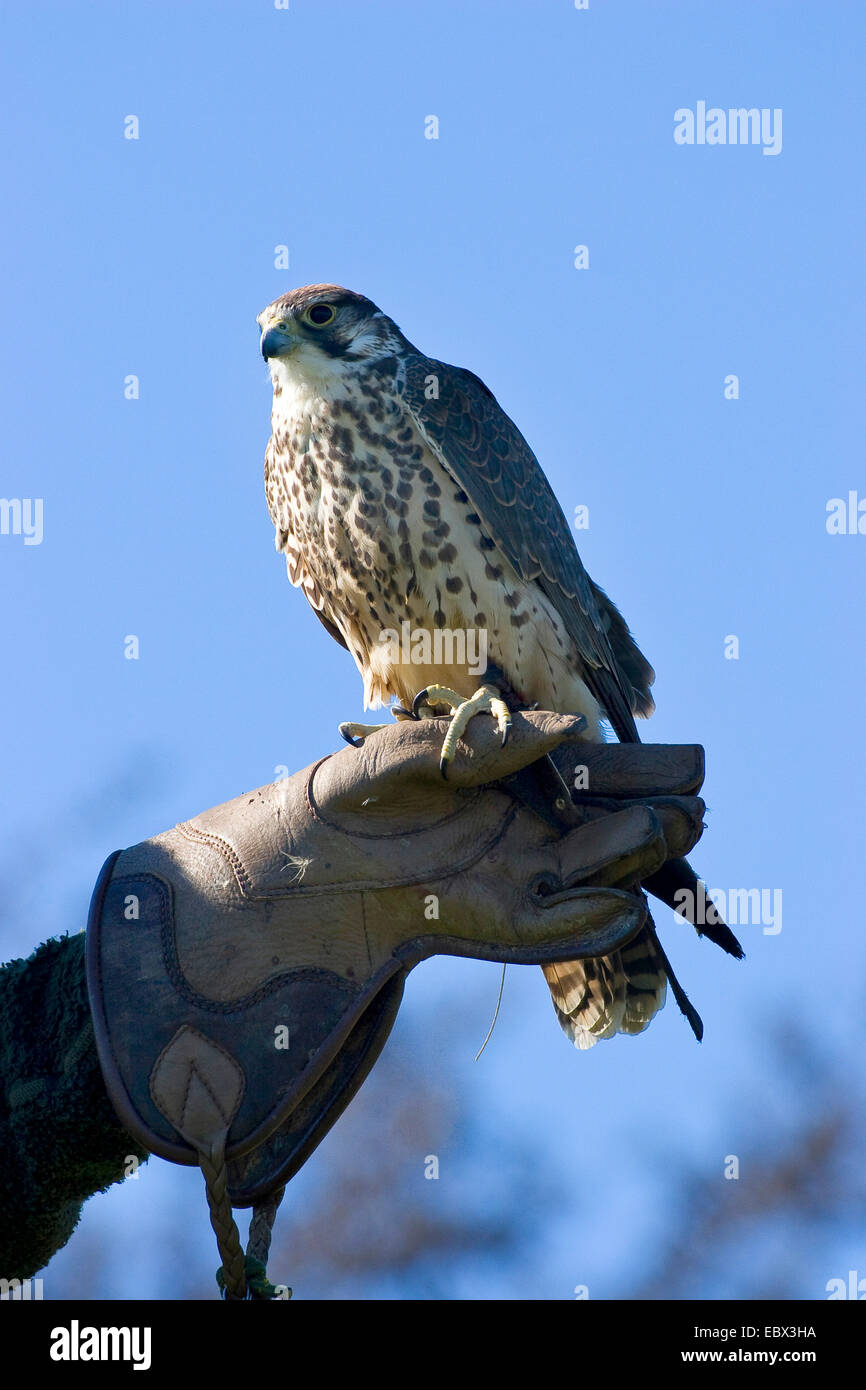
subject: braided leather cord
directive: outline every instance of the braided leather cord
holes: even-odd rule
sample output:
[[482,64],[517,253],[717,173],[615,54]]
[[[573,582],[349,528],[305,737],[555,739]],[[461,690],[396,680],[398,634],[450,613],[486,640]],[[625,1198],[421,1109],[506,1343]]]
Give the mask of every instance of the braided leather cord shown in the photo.
[[223,1265],[217,1277],[226,1299],[233,1301],[246,1299],[247,1285],[244,1254],[238,1230],[227,1193],[227,1172],[224,1155],[226,1137],[224,1133],[221,1138],[212,1144],[209,1150],[199,1148],[199,1162],[205,1181],[211,1222],[216,1238]]
[[265,1201],[258,1203],[254,1206],[252,1219],[250,1224],[247,1248],[247,1256],[259,1261],[266,1266],[272,1237],[273,1227],[277,1212],[285,1192],[285,1185],[273,1191]]
[[222,1261],[216,1276],[222,1295],[229,1302],[249,1299],[270,1300],[281,1296],[276,1287],[268,1281],[266,1268],[276,1214],[285,1192],[285,1186],[278,1188],[264,1201],[254,1206],[245,1257],[227,1192],[227,1172],[224,1156],[225,1138],[221,1142],[212,1146],[209,1152],[199,1150],[199,1162],[205,1181],[211,1221]]

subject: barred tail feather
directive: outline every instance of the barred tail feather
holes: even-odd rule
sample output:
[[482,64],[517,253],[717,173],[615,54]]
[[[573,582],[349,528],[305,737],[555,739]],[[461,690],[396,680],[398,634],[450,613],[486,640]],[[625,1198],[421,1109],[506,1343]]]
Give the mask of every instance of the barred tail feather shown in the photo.
[[577,1048],[585,1050],[619,1032],[633,1034],[642,1032],[665,1003],[667,976],[664,955],[658,948],[654,933],[645,928],[626,946],[606,957],[543,966],[560,1026]]

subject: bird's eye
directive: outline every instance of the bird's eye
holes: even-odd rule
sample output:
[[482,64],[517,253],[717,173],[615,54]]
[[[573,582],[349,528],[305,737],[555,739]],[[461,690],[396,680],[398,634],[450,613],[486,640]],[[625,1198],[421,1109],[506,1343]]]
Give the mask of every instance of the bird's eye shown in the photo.
[[313,305],[305,311],[304,317],[307,322],[317,327],[321,327],[331,323],[336,316],[336,311],[333,306],[325,303],[318,303]]

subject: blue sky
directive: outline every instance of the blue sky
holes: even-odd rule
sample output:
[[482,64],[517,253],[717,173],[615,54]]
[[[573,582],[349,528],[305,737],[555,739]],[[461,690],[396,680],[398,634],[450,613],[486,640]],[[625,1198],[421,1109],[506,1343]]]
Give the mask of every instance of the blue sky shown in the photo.
[[[576,537],[587,569],[618,603],[658,674],[648,740],[705,744],[710,828],[693,859],[710,886],[781,889],[782,932],[742,927],[748,961],[739,967],[662,918],[666,946],[706,1024],[706,1042],[696,1047],[671,1001],[647,1034],[575,1054],[558,1032],[540,971],[512,970],[495,1039],[466,1082],[480,1104],[537,1140],[559,1172],[582,1188],[615,1170],[619,1222],[592,1230],[562,1218],[530,1296],[566,1298],[577,1281],[613,1297],[627,1257],[618,1237],[661,1180],[660,1148],[671,1142],[709,1167],[748,1140],[736,1125],[742,1088],[761,1098],[776,1086],[763,1045],[767,1020],[781,1016],[844,1056],[862,1049],[864,943],[861,896],[864,535],[828,535],[827,501],[866,489],[863,465],[863,87],[857,59],[866,26],[860,5],[657,3],[394,3],[294,0],[286,13],[268,3],[28,4],[6,3],[1,63],[3,188],[2,497],[44,499],[43,543],[0,534],[4,626],[2,856],[11,920],[2,955],[24,955],[48,935],[83,925],[90,889],[104,856],[335,748],[336,724],[362,710],[357,671],[286,581],[265,506],[262,473],[271,398],[254,316],[292,285],[335,280],[374,298],[423,351],[481,374],[531,442],[568,516],[585,503],[591,524]],[[480,1041],[496,996],[497,967],[440,959],[411,976],[403,1011],[423,1030],[446,1004],[475,1010]],[[697,105],[782,109],[783,147],[676,145],[674,111]],[[190,1177],[161,1164],[147,1216],[123,1190],[90,1204],[84,1223],[147,1224]],[[802,1297],[821,1297],[826,1280],[866,1259],[854,1229],[802,1273]],[[289,246],[290,270],[274,269],[274,247]],[[140,660],[124,660],[126,635],[139,636]],[[140,378],[139,400],[123,398],[127,374]],[[574,269],[574,246],[589,247],[589,269]],[[139,116],[140,139],[123,138],[127,115]],[[739,377],[739,400],[724,399],[727,375]],[[428,115],[439,116],[439,139],[424,139]],[[727,636],[739,637],[739,659],[724,659]]]

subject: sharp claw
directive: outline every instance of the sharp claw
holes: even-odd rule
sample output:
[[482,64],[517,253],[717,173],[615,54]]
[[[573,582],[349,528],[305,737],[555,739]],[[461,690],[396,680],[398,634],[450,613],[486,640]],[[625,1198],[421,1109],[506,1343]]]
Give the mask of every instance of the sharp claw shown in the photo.
[[408,719],[420,720],[420,716],[411,711],[406,709],[402,704],[396,704],[391,707],[390,713],[396,718],[402,716]]
[[448,761],[444,756],[440,758],[439,768],[443,780],[448,780]]
[[503,730],[501,736],[501,748],[505,748],[507,740],[510,726],[507,725]]
[[419,711],[420,705],[424,703],[428,694],[428,687],[417,693],[414,698],[412,706],[411,717],[419,721],[421,717]]
[[363,739],[359,738],[356,738],[346,731],[341,724],[339,731],[343,739],[351,746],[357,749],[363,747]]

